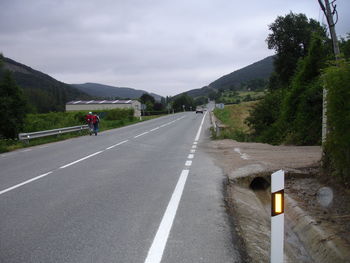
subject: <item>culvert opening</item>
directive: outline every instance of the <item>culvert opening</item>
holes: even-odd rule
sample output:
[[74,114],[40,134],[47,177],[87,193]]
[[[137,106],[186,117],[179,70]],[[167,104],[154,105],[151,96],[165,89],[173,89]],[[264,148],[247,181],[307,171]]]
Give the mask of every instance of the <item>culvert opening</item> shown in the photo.
[[254,178],[252,182],[251,182],[249,187],[254,191],[265,190],[269,189],[270,183],[262,177],[257,177],[255,178]]

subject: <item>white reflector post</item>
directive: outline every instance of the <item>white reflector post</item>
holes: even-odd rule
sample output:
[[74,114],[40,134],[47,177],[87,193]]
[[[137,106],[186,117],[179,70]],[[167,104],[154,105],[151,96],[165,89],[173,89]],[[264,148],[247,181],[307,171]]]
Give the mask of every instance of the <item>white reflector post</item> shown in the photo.
[[284,171],[280,170],[271,175],[271,263],[283,263],[284,237]]

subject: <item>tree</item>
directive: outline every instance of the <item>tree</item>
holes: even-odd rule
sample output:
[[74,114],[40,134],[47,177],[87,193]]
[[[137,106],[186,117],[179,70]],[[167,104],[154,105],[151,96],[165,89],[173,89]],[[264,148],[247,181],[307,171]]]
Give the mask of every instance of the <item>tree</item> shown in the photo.
[[153,96],[149,95],[148,93],[144,93],[140,98],[141,103],[146,105],[146,111],[153,111],[154,109],[155,100]]
[[[321,85],[317,79],[327,57],[327,46],[330,42],[326,35],[325,29],[316,21],[312,19],[308,20],[304,14],[293,14],[292,12],[284,17],[279,16],[269,27],[272,32],[268,36],[267,41],[269,49],[275,49],[277,53],[274,65],[275,72],[271,76],[267,85],[268,91],[264,98],[254,107],[247,122],[251,129],[257,140],[275,144],[288,141],[293,143],[302,144],[314,144],[319,142],[320,121],[319,116],[322,103]],[[317,35],[316,41],[311,37]],[[311,45],[312,41],[316,42]]]
[[[26,107],[26,102],[21,89],[17,86],[8,70],[4,70],[6,71],[1,71],[0,82],[0,107],[1,111],[0,126],[0,137],[9,138],[17,138],[18,134],[23,126],[24,122]],[[2,61],[2,55],[0,55],[0,61]]]
[[281,110],[280,123],[284,123],[284,129],[286,133],[289,133],[289,138],[284,138],[284,142],[286,140],[294,144],[300,144],[307,145],[320,143],[321,139],[322,107],[322,85],[320,80],[321,70],[325,67],[327,59],[332,57],[330,50],[331,48],[326,41],[317,35],[314,35],[307,56],[299,61],[297,70],[291,81],[291,85],[285,96]]
[[284,17],[278,16],[274,23],[270,24],[268,28],[272,31],[268,36],[266,40],[269,49],[274,49],[277,53],[274,63],[275,72],[278,74],[283,85],[288,85],[292,76],[294,75],[299,58],[306,56],[310,46],[311,36],[313,33],[317,33],[326,39],[326,29],[319,24],[316,20],[312,19],[309,20],[304,14],[295,14],[291,12]]
[[186,94],[183,94],[174,99],[173,104],[173,109],[176,111],[182,111],[183,109],[183,105],[185,108],[185,110],[190,110],[190,108],[194,109],[195,105],[193,98],[189,96],[185,93]]
[[350,168],[350,61],[338,60],[336,65],[330,66],[324,70],[323,81],[324,79],[325,86],[328,90],[327,102],[327,114],[329,127],[329,134],[327,135],[326,148],[326,164],[333,175],[340,177],[349,188]]
[[153,104],[155,103],[155,101],[154,97],[148,94],[149,93],[144,93],[140,98],[140,100],[142,104],[146,104],[146,102],[149,102]]
[[348,33],[346,39],[345,38],[341,38],[340,43],[339,41],[340,49],[346,59],[350,59],[350,33]]

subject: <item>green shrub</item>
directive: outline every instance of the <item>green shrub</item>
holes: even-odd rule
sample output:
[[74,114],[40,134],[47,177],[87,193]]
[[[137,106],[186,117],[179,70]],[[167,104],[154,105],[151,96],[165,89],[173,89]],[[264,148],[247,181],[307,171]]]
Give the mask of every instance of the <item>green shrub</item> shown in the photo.
[[37,114],[27,114],[23,130],[25,132],[31,132],[38,131],[47,130],[65,127],[75,126],[85,124],[85,118],[86,112],[49,112],[51,113]]
[[340,177],[345,183],[350,177],[350,61],[339,61],[336,66],[332,66],[327,68],[323,76],[328,93],[327,100],[328,106],[327,104],[328,131],[326,143],[326,154],[328,161],[329,169],[331,170],[333,175]]
[[127,120],[132,121],[134,117],[134,109],[114,109],[106,111],[106,116],[103,118],[106,120]]

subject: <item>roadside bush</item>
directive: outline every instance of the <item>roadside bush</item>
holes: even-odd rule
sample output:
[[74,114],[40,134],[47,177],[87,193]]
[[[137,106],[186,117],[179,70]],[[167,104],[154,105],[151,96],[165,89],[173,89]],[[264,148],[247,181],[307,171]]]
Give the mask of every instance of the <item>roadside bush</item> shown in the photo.
[[280,110],[284,91],[279,89],[269,93],[253,107],[250,111],[250,115],[246,118],[245,123],[249,126],[251,130],[251,134],[256,141],[260,142],[276,144],[280,143],[281,133],[280,128],[276,124],[280,114]]
[[86,112],[49,112],[51,113],[37,114],[27,114],[24,125],[23,132],[30,132],[46,130],[54,129],[59,128],[79,125],[84,124],[85,120],[85,116]]
[[327,100],[328,106],[327,104],[328,131],[326,143],[326,154],[328,167],[325,167],[331,170],[333,175],[340,177],[343,181],[348,183],[348,179],[350,178],[350,61],[339,61],[336,66],[331,66],[326,69],[323,76],[328,93]]
[[106,114],[104,118],[106,120],[127,120],[132,121],[134,117],[134,110],[132,109],[114,109],[106,111]]

